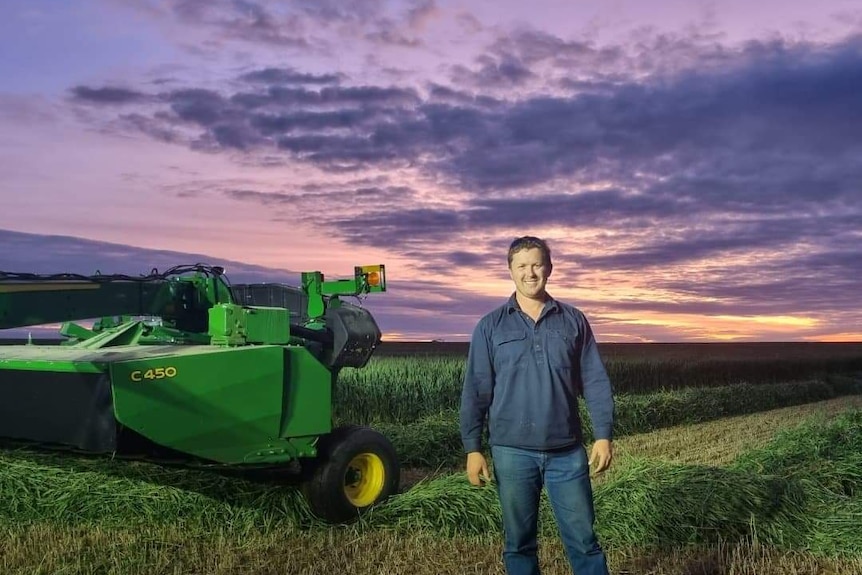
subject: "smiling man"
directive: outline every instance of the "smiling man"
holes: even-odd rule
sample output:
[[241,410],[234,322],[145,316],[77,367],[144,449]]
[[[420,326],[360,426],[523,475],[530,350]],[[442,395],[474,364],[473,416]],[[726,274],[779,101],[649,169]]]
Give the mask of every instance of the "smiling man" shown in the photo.
[[[572,570],[579,575],[608,574],[607,560],[593,530],[594,514],[590,467],[597,473],[606,470],[612,461],[613,396],[611,386],[588,321],[581,310],[552,298],[545,289],[552,270],[551,253],[546,241],[526,235],[511,242],[507,263],[516,289],[505,304],[482,317],[473,331],[461,399],[460,422],[462,440],[467,457],[466,470],[471,485],[484,486],[489,478],[489,467],[482,450],[482,435],[487,417],[494,477],[503,513],[504,543],[503,558],[508,575],[539,575],[537,536],[539,500],[543,486],[547,491]],[[588,462],[578,407],[579,394],[584,397],[593,427],[595,439]]]

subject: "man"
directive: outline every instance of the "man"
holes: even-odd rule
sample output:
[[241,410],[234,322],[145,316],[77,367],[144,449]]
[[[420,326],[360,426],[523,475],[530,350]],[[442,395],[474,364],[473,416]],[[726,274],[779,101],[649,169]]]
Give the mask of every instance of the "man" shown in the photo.
[[[612,457],[613,398],[611,385],[587,319],[579,309],[553,299],[545,289],[552,270],[551,253],[546,241],[526,235],[513,241],[508,252],[508,266],[516,290],[505,304],[481,318],[472,335],[461,399],[460,422],[462,441],[467,455],[466,470],[470,483],[480,487],[489,481],[488,465],[482,451],[482,431],[487,417],[494,476],[503,514],[504,543],[503,558],[508,575],[538,575],[537,546],[538,510],[542,487],[546,488],[570,564],[576,575],[608,574],[606,558],[593,530],[594,514],[590,469],[600,473],[609,467]],[[593,427],[595,441],[588,461],[583,441],[577,395],[583,394]]]

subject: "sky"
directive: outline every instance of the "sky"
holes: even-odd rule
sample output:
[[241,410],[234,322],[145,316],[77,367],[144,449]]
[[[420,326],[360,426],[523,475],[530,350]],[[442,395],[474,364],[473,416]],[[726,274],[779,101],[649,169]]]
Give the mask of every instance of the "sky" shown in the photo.
[[299,271],[322,271],[328,279],[350,276],[355,265],[385,264],[388,291],[363,298],[387,340],[468,340],[478,318],[505,302],[514,289],[506,265],[506,247],[518,235],[536,235],[550,242],[554,266],[547,290],[586,313],[599,342],[862,341],[862,26],[862,4],[857,0],[740,0],[464,1],[434,0],[5,0],[0,22],[0,271],[136,274],[199,261],[225,266],[230,281],[298,282]]

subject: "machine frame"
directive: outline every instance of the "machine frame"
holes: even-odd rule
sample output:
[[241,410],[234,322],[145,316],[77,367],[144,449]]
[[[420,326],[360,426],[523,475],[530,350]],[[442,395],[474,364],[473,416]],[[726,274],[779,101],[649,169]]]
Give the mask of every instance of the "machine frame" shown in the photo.
[[[381,332],[369,311],[342,298],[386,291],[385,266],[355,266],[353,278],[329,281],[318,271],[302,273],[300,287],[277,284],[230,284],[221,267],[196,264],[140,276],[56,274],[52,275],[0,272],[0,329],[62,322],[60,345],[0,345],[0,437],[51,447],[160,460],[166,456],[191,463],[252,470],[299,464],[303,491],[314,514],[330,522],[350,521],[397,491],[400,472],[397,454],[388,439],[369,427],[350,425],[332,428],[332,391],[342,367],[364,368],[381,340]],[[89,328],[81,320],[95,320]]]

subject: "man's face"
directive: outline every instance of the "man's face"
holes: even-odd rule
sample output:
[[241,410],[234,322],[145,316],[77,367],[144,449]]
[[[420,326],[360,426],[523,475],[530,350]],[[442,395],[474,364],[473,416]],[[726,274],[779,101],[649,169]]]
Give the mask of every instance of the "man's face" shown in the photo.
[[544,297],[546,284],[551,271],[550,267],[544,262],[541,249],[532,248],[519,251],[513,255],[510,270],[511,276],[515,284],[516,290],[522,296],[532,299],[539,299]]

